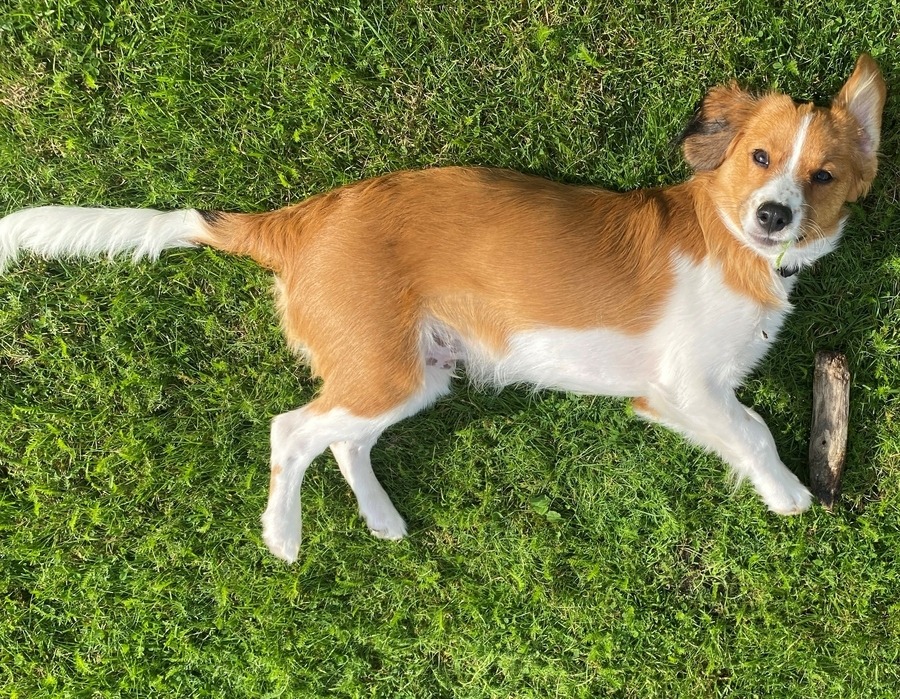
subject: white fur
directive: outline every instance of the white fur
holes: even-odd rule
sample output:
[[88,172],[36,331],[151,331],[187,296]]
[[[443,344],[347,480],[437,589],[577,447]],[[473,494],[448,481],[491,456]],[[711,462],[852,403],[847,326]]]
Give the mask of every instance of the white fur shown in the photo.
[[793,143],[791,154],[784,171],[796,179],[798,174],[797,169],[804,150],[809,127],[812,121],[812,114],[807,114],[802,118],[801,123]]
[[500,387],[516,383],[586,394],[620,396],[642,396],[659,385],[673,384],[675,375],[686,374],[692,378],[703,373],[716,383],[734,388],[746,377],[775,340],[789,306],[787,296],[792,280],[773,276],[782,291],[783,305],[779,310],[763,313],[753,301],[730,290],[725,284],[721,268],[708,262],[694,264],[686,258],[675,257],[671,262],[677,276],[674,289],[657,325],[646,333],[637,335],[606,329],[577,330],[554,328],[527,331],[512,335],[509,352],[500,357],[492,356],[481,347],[466,346],[463,355],[468,377]]
[[[842,235],[844,227],[848,219],[846,217],[840,220],[834,231],[823,237],[808,239],[801,245],[796,244],[789,247],[781,257],[781,265],[785,267],[795,267],[799,269],[809,266],[815,261],[835,250]],[[778,255],[772,256],[773,264]]]
[[129,251],[135,260],[145,257],[155,260],[164,249],[178,247],[192,247],[196,236],[204,231],[205,224],[199,213],[194,210],[163,212],[147,209],[114,209],[44,206],[19,211],[0,219],[0,272],[24,250],[49,258],[85,256],[100,254],[112,256]]
[[644,384],[641,377],[646,373],[648,359],[640,337],[606,329],[578,330],[547,328],[518,333],[511,337],[508,352],[500,356],[494,355],[483,348],[470,344],[466,346],[464,356],[467,377],[476,383],[501,387],[514,384],[526,384],[538,389],[555,389],[584,394],[626,396],[637,395]]

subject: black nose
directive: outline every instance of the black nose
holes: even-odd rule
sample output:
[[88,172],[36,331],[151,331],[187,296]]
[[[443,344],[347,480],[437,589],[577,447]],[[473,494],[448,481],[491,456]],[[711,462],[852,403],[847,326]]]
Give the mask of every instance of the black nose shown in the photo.
[[756,213],[757,219],[761,226],[769,233],[774,233],[780,231],[792,222],[792,214],[791,209],[781,204],[773,202],[765,202],[758,208]]

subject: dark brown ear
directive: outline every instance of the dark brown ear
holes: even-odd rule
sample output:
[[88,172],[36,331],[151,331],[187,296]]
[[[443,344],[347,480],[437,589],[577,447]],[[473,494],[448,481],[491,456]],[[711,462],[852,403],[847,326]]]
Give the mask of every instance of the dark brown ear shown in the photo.
[[709,91],[698,106],[691,120],[683,132],[681,138],[686,161],[696,171],[713,170],[723,162],[730,144],[743,127],[756,106],[757,98],[734,84],[716,87]]

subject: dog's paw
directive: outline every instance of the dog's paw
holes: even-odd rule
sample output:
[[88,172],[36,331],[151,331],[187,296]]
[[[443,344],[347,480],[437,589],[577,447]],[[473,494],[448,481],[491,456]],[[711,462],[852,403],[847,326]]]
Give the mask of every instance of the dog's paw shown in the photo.
[[813,498],[812,494],[797,478],[794,474],[788,471],[784,477],[757,486],[757,490],[765,503],[772,512],[785,516],[799,514],[809,509]]
[[290,564],[294,563],[297,558],[301,541],[301,527],[299,522],[287,522],[288,518],[273,515],[268,509],[262,516],[263,534],[263,539],[268,549],[273,555]]
[[397,541],[403,539],[407,533],[407,526],[401,515],[391,505],[390,510],[384,509],[374,513],[369,513],[364,515],[367,524],[372,535],[379,539]]

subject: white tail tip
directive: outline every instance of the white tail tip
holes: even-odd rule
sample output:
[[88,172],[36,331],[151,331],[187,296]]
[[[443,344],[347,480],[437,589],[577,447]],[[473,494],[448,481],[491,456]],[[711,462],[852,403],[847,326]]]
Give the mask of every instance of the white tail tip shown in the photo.
[[207,227],[198,211],[188,209],[169,212],[162,212],[150,209],[116,209],[47,206],[22,210],[0,219],[0,272],[23,251],[29,251],[47,258],[61,258],[105,254],[111,256],[130,251],[134,260],[142,258],[156,259],[163,249],[194,246]]

